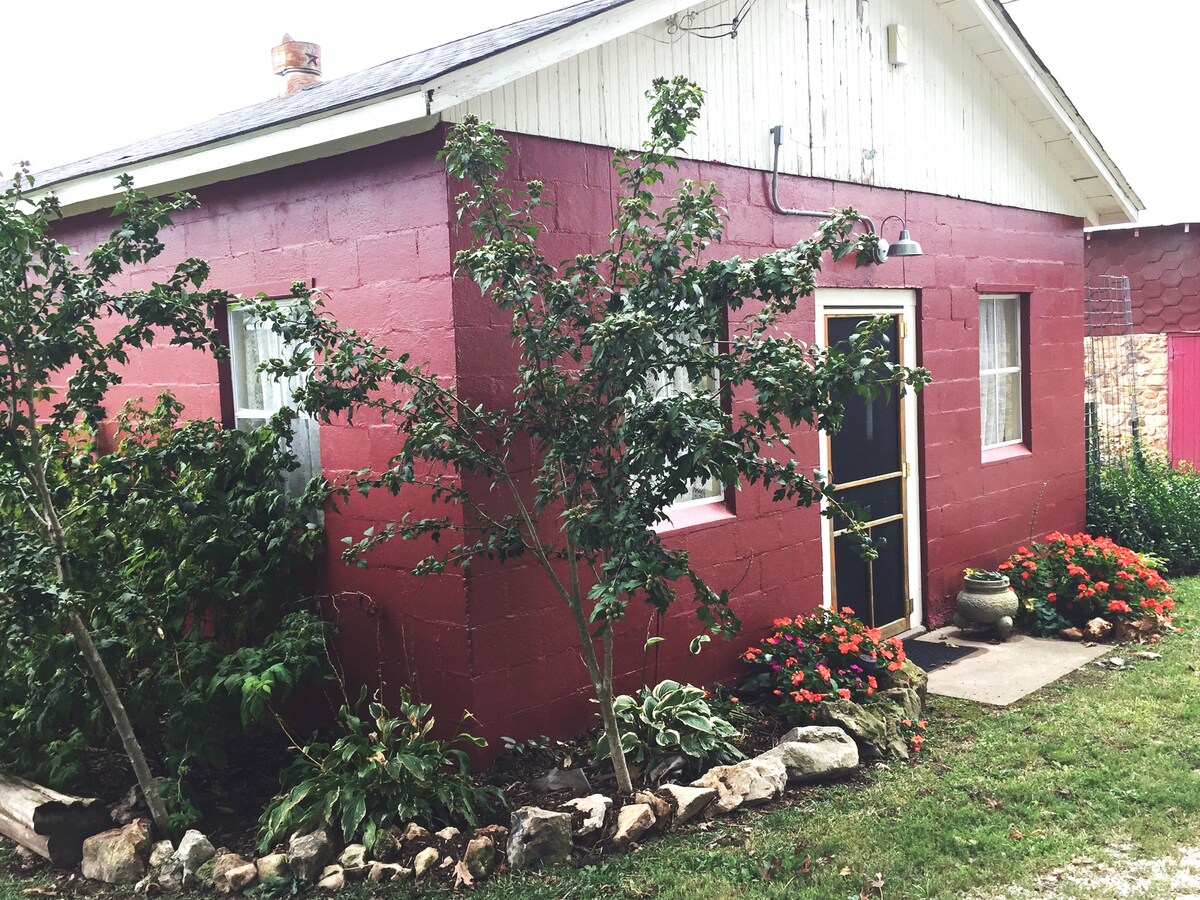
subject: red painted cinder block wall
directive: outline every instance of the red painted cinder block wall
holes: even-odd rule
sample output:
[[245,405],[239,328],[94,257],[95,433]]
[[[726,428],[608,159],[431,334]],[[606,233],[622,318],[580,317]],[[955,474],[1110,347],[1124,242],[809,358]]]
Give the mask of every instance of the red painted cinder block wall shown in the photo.
[[[438,134],[425,134],[363,151],[199,189],[200,208],[183,214],[163,236],[167,251],[148,268],[128,272],[114,287],[128,289],[165,276],[176,263],[189,255],[207,259],[213,267],[209,285],[245,294],[286,294],[294,279],[316,284],[334,317],[400,352],[415,351],[451,381],[455,376],[446,177],[434,156],[442,141]],[[357,497],[327,518],[328,548],[312,590],[323,595],[330,614],[339,624],[338,655],[350,681],[373,686],[386,681],[385,699],[401,684],[412,683],[435,700],[449,726],[455,724],[457,711],[473,705],[462,577],[452,574],[430,581],[411,576],[411,567],[432,548],[395,542],[374,554],[366,570],[347,566],[340,560],[341,538],[397,517],[402,510],[434,514],[428,498],[419,493]],[[108,410],[113,414],[128,397],[149,399],[166,387],[185,402],[188,416],[221,418],[220,375],[214,359],[202,353],[163,346],[133,357]],[[366,466],[383,467],[399,445],[393,428],[368,415],[320,428],[321,462],[329,477]],[[60,237],[72,247],[91,248],[111,229],[113,222],[105,212],[62,222]]]
[[[886,214],[902,214],[926,255],[856,270],[849,262],[829,266],[821,283],[827,286],[913,288],[919,292],[919,355],[935,381],[920,398],[924,570],[922,577],[927,622],[933,626],[947,620],[966,565],[993,567],[1032,535],[1084,527],[1082,338],[1083,224],[1075,218],[932,196],[810,179],[786,178],[780,183],[783,206],[816,209],[852,206],[880,221]],[[733,606],[746,628],[743,640],[710,643],[699,657],[686,650],[698,625],[685,598],[660,622],[650,609],[633,603],[618,635],[618,684],[626,691],[667,676],[698,682],[737,675],[739,652],[776,617],[814,610],[822,602],[820,519],[815,511],[774,505],[760,489],[737,491],[726,517],[666,533],[667,541],[687,549],[713,587],[730,590]],[[569,617],[533,563],[476,566],[467,581],[467,605],[476,682],[474,710],[485,734],[526,736],[575,733],[593,722],[586,677]],[[537,137],[511,135],[510,180],[541,179],[555,208],[545,214],[542,245],[552,262],[603,246],[613,222],[616,186],[607,149]],[[1000,289],[1029,296],[1030,445],[985,460],[980,441],[978,323],[979,294]],[[758,255],[809,236],[815,220],[779,216],[769,209],[769,175],[728,166],[683,161],[677,177],[716,181],[730,216],[725,240],[712,255]],[[454,281],[458,385],[479,400],[501,402],[510,393],[515,360],[505,322],[471,284]],[[787,324],[794,337],[814,339],[814,310],[810,301]],[[817,435],[797,432],[793,441],[804,465],[818,464]],[[641,651],[646,637],[657,633],[667,637],[647,660]],[[454,233],[453,249],[467,247],[468,233]]]
[[1129,276],[1134,329],[1138,333],[1151,334],[1200,331],[1200,227],[1196,224],[1174,224],[1094,231],[1086,236],[1086,268],[1088,276],[1123,275]]
[[[887,214],[902,214],[926,255],[856,270],[849,262],[828,267],[822,282],[828,286],[913,288],[919,293],[919,360],[935,379],[920,399],[922,578],[928,624],[946,619],[964,566],[993,566],[1031,535],[1083,527],[1082,319],[1083,245],[1079,219],[941,197],[785,176],[779,188],[784,206],[821,209],[852,206],[880,221]],[[469,282],[451,277],[451,258],[467,237],[451,228],[453,186],[434,159],[445,130],[199,190],[203,208],[185,215],[166,236],[169,256],[155,264],[157,274],[187,254],[213,262],[213,285],[248,293],[282,292],[293,279],[315,280],[338,319],[430,363],[470,397],[497,404],[511,396],[515,359],[506,323]],[[449,728],[463,708],[471,709],[483,736],[570,735],[592,724],[594,712],[572,622],[538,570],[527,562],[477,565],[466,579],[456,573],[418,580],[410,569],[430,548],[395,543],[374,553],[366,570],[347,567],[337,558],[341,538],[410,510],[431,511],[427,498],[416,494],[358,499],[327,519],[330,547],[318,585],[343,630],[338,647],[350,680],[373,685],[411,683]],[[773,618],[816,609],[821,600],[821,520],[815,511],[772,504],[763,492],[747,487],[717,520],[667,533],[669,542],[688,549],[714,587],[729,589],[746,637],[730,643],[714,641],[697,657],[686,651],[698,625],[685,599],[661,622],[636,603],[619,631],[618,678],[622,690],[669,676],[699,682],[738,675],[737,655]],[[555,206],[544,212],[543,248],[553,261],[602,246],[612,223],[616,189],[608,149],[512,134],[511,179],[542,179]],[[979,446],[978,293],[1003,287],[1029,296],[1030,446],[986,462]],[[816,222],[770,212],[767,174],[732,167],[684,161],[678,175],[716,181],[731,215],[725,241],[712,255],[757,255],[811,235]],[[133,360],[124,393],[147,396],[171,386],[198,416],[219,416],[218,368],[204,355],[164,348]],[[384,465],[398,443],[390,427],[365,419],[321,428],[322,461],[330,475],[367,465]],[[106,218],[91,215],[64,223],[66,242],[88,248],[110,225]],[[802,305],[787,327],[798,339],[814,338],[812,303]],[[817,435],[798,432],[794,441],[804,465],[817,465]],[[648,632],[667,637],[646,660],[641,650]],[[136,287],[152,273],[135,271],[124,284]]]

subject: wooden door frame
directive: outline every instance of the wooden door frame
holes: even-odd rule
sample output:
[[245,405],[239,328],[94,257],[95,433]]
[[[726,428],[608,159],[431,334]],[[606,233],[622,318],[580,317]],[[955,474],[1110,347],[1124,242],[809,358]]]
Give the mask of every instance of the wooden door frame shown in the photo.
[[[882,288],[818,288],[815,294],[815,342],[819,345],[825,340],[825,319],[828,314],[898,315],[900,324],[899,362],[906,366],[917,366],[916,320],[917,316],[917,295],[915,290]],[[921,531],[920,484],[917,405],[914,393],[906,391],[901,397],[902,460],[907,466],[903,495],[905,531],[905,565],[910,606],[906,630],[918,628],[923,620],[923,607],[921,559]],[[823,607],[830,608],[832,604],[833,569],[832,519],[821,518]],[[829,471],[829,437],[823,434],[819,441],[819,465],[822,472]]]

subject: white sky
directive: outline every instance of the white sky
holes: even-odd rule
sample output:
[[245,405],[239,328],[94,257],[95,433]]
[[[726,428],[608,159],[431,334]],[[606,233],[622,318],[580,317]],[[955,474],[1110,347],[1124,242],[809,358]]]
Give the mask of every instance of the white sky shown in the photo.
[[[164,132],[276,95],[281,81],[270,73],[270,50],[285,33],[322,45],[325,77],[335,77],[510,21],[569,4],[573,0],[396,0],[389,4],[356,0],[311,0],[171,3],[160,0],[126,0],[119,4],[80,0],[59,0],[47,14],[46,26],[7,37],[4,50],[13,87],[0,127],[0,175],[8,176],[19,159],[31,159],[35,171]],[[1145,202],[1147,223],[1200,219],[1200,181],[1193,173],[1193,157],[1200,140],[1200,97],[1192,63],[1200,27],[1200,1],[1176,0],[1009,0],[1006,7]]]

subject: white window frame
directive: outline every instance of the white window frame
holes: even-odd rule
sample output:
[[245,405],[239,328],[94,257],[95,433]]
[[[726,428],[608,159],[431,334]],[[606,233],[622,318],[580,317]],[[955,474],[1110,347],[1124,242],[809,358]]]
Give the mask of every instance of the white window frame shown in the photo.
[[[1025,369],[1023,308],[1022,295],[1011,293],[980,295],[980,374],[980,430],[982,451],[1024,445],[1026,424],[1024,373]],[[982,322],[986,304],[994,305],[1001,301],[1014,303],[1016,332],[1015,339],[1016,365],[989,368],[984,368],[983,326]],[[986,443],[987,430],[986,425],[985,378],[1000,379],[1003,384],[1013,374],[1017,375],[1017,395],[1015,399],[1018,437],[994,443]],[[1000,353],[993,354],[997,359]]]
[[[248,329],[236,303],[230,303],[227,308],[227,321],[234,418],[234,427],[240,430],[247,430],[266,420],[285,406],[293,406],[295,392],[301,384],[301,380],[272,378],[268,373],[245,372],[242,348]],[[293,423],[294,436],[291,447],[300,463],[300,467],[284,476],[289,493],[300,494],[310,479],[321,472],[318,420],[296,407],[297,418]],[[285,357],[290,351],[283,338],[266,323],[258,323],[253,330],[270,333],[268,358]],[[252,377],[258,377],[263,388],[264,402],[262,407],[249,406],[246,402],[246,380]],[[302,300],[279,301],[280,308],[286,308]]]

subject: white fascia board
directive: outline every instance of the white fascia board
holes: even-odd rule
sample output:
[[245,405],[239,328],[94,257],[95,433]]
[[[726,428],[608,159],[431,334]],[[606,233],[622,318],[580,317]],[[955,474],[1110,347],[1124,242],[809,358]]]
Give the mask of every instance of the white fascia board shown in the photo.
[[428,113],[435,114],[522,77],[550,66],[699,4],[694,0],[641,0],[608,11],[504,52],[494,57],[468,66],[427,82],[424,86],[429,105]]
[[67,216],[111,207],[122,194],[115,182],[119,174],[131,174],[137,188],[155,196],[195,188],[344,153],[429,130],[439,121],[437,116],[428,116],[424,92],[415,91],[398,96],[367,101],[355,106],[325,111],[308,118],[233,137],[213,144],[110,169],[48,186],[44,191],[56,193]]
[[[1115,164],[1101,156],[1097,149],[1097,141],[1085,124],[1068,109],[1069,101],[1057,86],[1053,86],[1042,76],[1039,65],[1031,55],[1027,45],[996,12],[992,4],[993,0],[969,0],[982,20],[1005,49],[1041,100],[1079,147],[1082,154],[1091,164],[1104,181],[1128,222],[1135,222],[1139,210],[1144,209],[1144,205],[1119,172],[1114,171]],[[1115,213],[1105,217],[1111,222]]]

